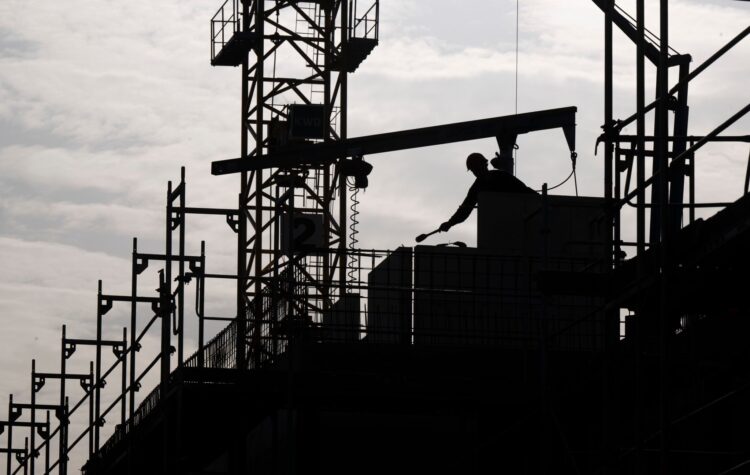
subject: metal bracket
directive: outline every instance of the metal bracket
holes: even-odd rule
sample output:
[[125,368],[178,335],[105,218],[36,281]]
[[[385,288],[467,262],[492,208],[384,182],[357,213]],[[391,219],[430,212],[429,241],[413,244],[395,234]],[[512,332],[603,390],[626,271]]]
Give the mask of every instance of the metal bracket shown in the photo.
[[64,345],[64,356],[66,360],[70,358],[76,350],[76,344],[74,343],[65,342]]
[[227,213],[226,217],[226,221],[229,226],[233,231],[233,232],[238,233],[239,231],[239,220],[237,216],[235,214]]
[[172,211],[172,216],[170,216],[168,221],[169,221],[170,230],[173,231],[177,229],[180,226],[181,222],[181,214],[183,214],[179,211]]
[[86,393],[90,392],[92,388],[92,384],[91,377],[84,377],[80,378],[79,383],[81,387]]
[[32,383],[34,393],[37,393],[44,386],[46,381],[45,377],[39,376],[33,376],[33,385]]
[[202,264],[200,260],[190,260],[189,263],[189,268],[192,274],[197,277],[202,277],[204,273],[204,270]]
[[104,315],[113,307],[113,302],[111,298],[105,297],[101,297],[99,300],[99,314],[103,316]]
[[135,267],[135,271],[137,275],[139,275],[148,268],[149,264],[149,260],[146,258],[136,258]]
[[121,344],[113,345],[112,348],[113,354],[119,359],[125,354],[126,350],[125,344],[123,343],[119,343]]

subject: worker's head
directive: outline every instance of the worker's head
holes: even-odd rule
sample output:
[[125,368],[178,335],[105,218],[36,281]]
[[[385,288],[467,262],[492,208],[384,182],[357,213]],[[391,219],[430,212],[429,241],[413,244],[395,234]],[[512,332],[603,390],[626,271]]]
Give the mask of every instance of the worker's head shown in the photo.
[[482,154],[478,153],[472,153],[467,157],[466,162],[467,169],[473,173],[477,177],[488,171],[488,161]]

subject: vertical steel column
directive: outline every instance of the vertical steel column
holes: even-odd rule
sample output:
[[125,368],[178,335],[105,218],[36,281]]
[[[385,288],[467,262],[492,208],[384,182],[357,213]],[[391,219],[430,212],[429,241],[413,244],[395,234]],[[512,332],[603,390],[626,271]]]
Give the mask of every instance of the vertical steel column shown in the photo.
[[198,335],[198,351],[197,356],[199,369],[204,367],[204,328],[204,308],[205,286],[206,281],[205,276],[206,271],[205,264],[205,241],[201,241],[200,250],[200,267],[202,274],[196,278],[198,306],[198,318],[199,322]]
[[669,453],[670,447],[670,430],[668,406],[668,366],[669,338],[671,326],[668,286],[671,272],[670,264],[671,240],[669,225],[668,192],[668,70],[668,20],[669,16],[668,0],[660,0],[660,49],[657,79],[657,96],[661,99],[656,107],[657,117],[655,126],[658,132],[655,136],[655,159],[658,163],[660,173],[656,180],[658,184],[659,222],[661,230],[661,243],[659,255],[660,270],[659,327],[659,384],[660,388],[659,406],[660,430],[660,472],[665,475],[670,473]]
[[[159,294],[160,300],[159,309],[162,321],[161,329],[162,333],[161,337],[160,372],[160,398],[166,398],[170,371],[171,314],[170,310],[171,302],[171,293],[169,290],[166,278],[166,271],[163,269],[159,271]],[[168,413],[162,419],[162,425],[161,429],[162,433],[162,473],[169,473],[168,454],[169,441],[168,430]],[[171,259],[171,245],[168,244],[165,267],[166,267]],[[168,183],[169,193],[171,196],[171,182]]]
[[[688,78],[690,70],[690,56],[681,54],[678,71],[678,89],[674,117],[672,150],[674,158],[686,150],[687,146],[688,121],[689,117],[688,96]],[[670,170],[669,180],[670,186],[669,194],[670,214],[670,231],[675,234],[681,227],[683,215],[684,191],[684,184],[687,167],[685,160],[674,162]]]
[[46,410],[46,423],[47,431],[45,439],[45,475],[48,475],[50,471],[50,412]]
[[[612,244],[613,236],[613,230],[612,213],[616,211],[610,208],[613,190],[613,175],[616,171],[614,161],[614,151],[612,139],[610,135],[614,123],[613,112],[613,20],[615,0],[607,0],[605,13],[604,34],[605,51],[604,58],[604,119],[606,140],[604,145],[605,163],[605,174],[604,195],[608,210],[607,220],[606,247],[607,251],[605,264],[607,271],[611,271],[614,252]],[[605,357],[605,368],[602,381],[602,449],[604,461],[609,459],[612,447],[612,411],[610,407],[611,388],[608,367],[610,357],[608,353]],[[604,328],[605,348],[609,347],[611,311],[604,314],[605,322]],[[604,473],[608,473],[607,468]]]
[[89,409],[89,432],[88,436],[89,450],[89,459],[91,459],[94,453],[94,446],[93,429],[95,421],[94,416],[93,389],[95,383],[94,374],[94,363],[90,361],[90,385],[88,389]]
[[96,329],[95,362],[96,379],[95,384],[95,412],[94,435],[94,441],[95,451],[99,450],[100,444],[99,435],[100,437],[101,413],[100,391],[102,387],[101,374],[101,364],[102,318],[103,314],[102,309],[102,282],[100,279],[98,282],[97,306]]
[[66,395],[64,403],[62,408],[60,408],[62,415],[61,417],[64,418],[66,426],[65,435],[65,442],[64,440],[65,448],[65,475],[67,475],[68,457],[68,438],[69,416],[69,396]]
[[[247,297],[248,281],[247,277],[249,269],[247,259],[247,214],[248,210],[247,206],[248,198],[247,193],[250,187],[246,178],[243,187],[244,192],[240,193],[238,199],[239,218],[238,223],[238,265],[237,298],[236,332],[235,339],[235,365],[238,371],[244,369],[247,365],[245,357],[245,349],[247,333]],[[245,176],[247,175],[244,171],[241,175]]]
[[640,256],[645,250],[645,191],[644,186],[645,178],[645,94],[645,17],[644,0],[637,0],[637,24],[638,40],[636,46],[637,82],[636,101],[637,115],[636,132],[637,142],[636,146],[637,150],[636,160],[637,170],[636,180],[637,196],[637,252]]
[[171,316],[172,310],[171,305],[172,301],[171,294],[172,268],[172,214],[173,210],[172,201],[172,194],[173,190],[171,181],[168,182],[166,213],[166,234],[164,271],[161,277],[160,288],[162,320],[161,351],[161,381],[163,388],[170,374],[170,353],[169,349],[171,345]]
[[[662,190],[668,186],[668,180],[661,180],[661,173],[668,174],[668,169],[661,166],[668,163],[668,143],[666,139],[666,125],[662,128],[662,124],[668,120],[668,99],[667,95],[668,73],[666,62],[663,68],[661,57],[657,66],[656,83],[656,94],[657,102],[654,114],[654,143],[652,169],[654,179],[651,185],[651,201],[650,232],[649,242],[653,246],[658,245],[664,233],[662,225],[662,205],[661,198],[664,192],[669,190]],[[664,141],[664,147],[660,143]],[[660,94],[664,92],[664,97]]]
[[[621,242],[621,206],[616,208],[611,206],[609,208],[611,215],[613,229],[612,238],[612,267],[616,266],[620,259],[622,251]],[[621,174],[622,152],[621,143],[617,141],[614,147],[613,163],[614,187],[614,191],[611,197],[610,203],[616,203],[621,199],[622,191]],[[629,170],[626,179],[626,187],[629,183]]]
[[[30,453],[29,448],[29,438],[25,436],[24,443],[24,450],[23,467],[23,471],[24,475],[28,475],[28,469]],[[34,432],[34,428],[32,426],[32,433]]]
[[[695,168],[694,153],[689,158],[689,204],[691,205],[689,209],[689,223],[692,224],[695,220],[695,207],[693,206],[695,203]],[[691,140],[690,146],[692,147],[695,143]],[[750,155],[747,160],[750,167],[750,157]],[[747,193],[747,187],[746,185],[744,193]],[[750,168],[748,169],[750,172]],[[746,182],[747,184],[747,177]]]
[[[59,457],[58,461],[59,471],[59,475],[65,475],[67,472],[67,430],[68,426],[67,415],[64,411],[66,398],[66,363],[67,357],[65,345],[66,335],[66,325],[62,325],[62,332],[61,359],[61,367],[60,372],[61,376],[60,385],[60,413],[57,418],[60,422],[60,429],[58,437],[59,447]],[[92,378],[92,392],[96,381]],[[93,393],[89,393],[89,397],[93,398]],[[99,306],[97,301],[97,308]]]
[[[613,38],[612,33],[614,0],[607,0],[607,7],[605,11],[605,23],[604,28],[605,44],[604,67],[604,99],[605,135],[613,124]],[[605,142],[605,172],[604,195],[606,200],[611,200],[612,196],[613,166],[613,144],[610,136]],[[608,253],[611,253],[612,249],[608,249]]]
[[121,385],[121,427],[124,431],[127,418],[126,414],[127,410],[127,336],[127,328],[123,326],[122,347],[119,357],[122,366]]
[[178,267],[179,283],[178,285],[179,291],[177,295],[178,329],[178,366],[182,367],[184,359],[184,293],[185,281],[184,277],[185,271],[184,265],[185,257],[185,224],[186,220],[185,205],[186,197],[185,166],[181,167],[181,181],[179,187],[180,192],[178,199],[180,211],[179,216],[179,245],[178,250],[179,256]]
[[30,444],[31,450],[27,453],[27,457],[30,457],[30,470],[32,475],[35,473],[35,460],[34,453],[35,449],[36,415],[36,390],[34,382],[34,376],[36,372],[36,363],[35,359],[32,359],[31,384],[31,394],[30,398],[31,402],[31,423]]
[[137,277],[139,273],[137,262],[137,252],[138,247],[137,238],[134,237],[132,241],[131,283],[130,337],[131,343],[129,350],[130,361],[129,382],[130,386],[129,393],[129,416],[131,424],[134,416],[136,384],[136,354],[138,347],[136,326],[137,316]]
[[[644,187],[645,179],[645,48],[645,13],[644,0],[637,0],[636,5],[637,40],[636,45],[636,141],[636,182],[637,196],[636,221],[637,263],[637,282],[642,283],[645,278],[644,260],[645,254],[645,191]],[[644,413],[643,406],[642,363],[642,356],[644,336],[644,324],[645,319],[643,297],[642,292],[638,292],[636,315],[636,331],[634,337],[634,418],[635,452],[634,474],[639,475],[645,472],[645,467],[643,463],[643,421]]]
[[159,270],[159,295],[160,299],[159,306],[161,321],[160,367],[160,384],[162,395],[165,395],[170,372],[170,340],[171,324],[170,305],[171,301],[165,274],[165,270]]
[[[342,175],[340,166],[345,157],[339,159],[338,187],[339,197],[339,231],[340,235],[339,242],[339,278],[340,282],[339,297],[340,299],[344,298],[346,294],[347,268],[348,264],[347,247],[347,231],[348,227],[347,218],[347,194],[348,190],[347,185],[346,178]],[[342,71],[338,77],[340,92],[340,125],[339,136],[341,140],[346,140],[348,136],[348,71]],[[349,37],[349,30],[350,26],[349,21],[349,0],[341,0],[341,35],[342,51],[346,53]]]
[[[263,200],[263,170],[258,170],[254,173],[255,177],[255,221],[253,254],[254,274],[254,295],[252,341],[252,355],[256,369],[260,366],[261,326],[261,321],[263,317],[263,311],[261,294],[262,288],[262,282],[261,278],[263,267],[262,238],[263,232],[262,210]],[[265,27],[266,19],[264,5],[264,0],[256,0],[256,23],[255,27],[256,33],[261,40],[257,46],[256,81],[256,125],[255,134],[256,156],[262,155],[264,150],[264,82],[265,70],[264,66],[265,54]],[[242,349],[243,354],[245,346],[243,342]]]
[[[235,362],[238,371],[245,366],[244,353],[246,332],[246,300],[248,267],[247,256],[247,222],[248,218],[249,184],[248,173],[243,171],[240,177],[240,192],[238,200],[237,243],[237,277],[236,316],[237,322],[236,326],[235,345],[236,349]],[[249,60],[250,52],[243,60],[241,68],[242,81],[241,90],[242,97],[241,104],[241,159],[248,160],[248,147],[249,121],[248,112],[250,108],[249,83]],[[243,11],[241,29],[245,35],[250,31],[250,1],[243,1],[242,6]]]
[[[330,125],[333,114],[333,105],[331,99],[331,66],[333,58],[335,30],[332,15],[335,1],[327,5],[319,4],[324,16],[324,62],[323,69],[324,91],[323,97],[326,122],[326,131],[324,141],[329,142],[333,139]],[[331,248],[331,215],[331,201],[333,197],[331,190],[331,166],[326,166],[323,172],[324,191],[323,196],[323,227],[325,234],[325,245],[327,251]],[[323,270],[321,278],[324,284],[321,289],[322,307],[327,310],[331,291],[331,283],[335,273],[331,267],[332,255],[326,251],[323,256]]]
[[7,450],[6,469],[7,475],[12,475],[12,443],[13,439],[12,435],[13,429],[12,410],[13,402],[13,394],[9,394],[9,402],[8,411],[9,417],[7,443]]

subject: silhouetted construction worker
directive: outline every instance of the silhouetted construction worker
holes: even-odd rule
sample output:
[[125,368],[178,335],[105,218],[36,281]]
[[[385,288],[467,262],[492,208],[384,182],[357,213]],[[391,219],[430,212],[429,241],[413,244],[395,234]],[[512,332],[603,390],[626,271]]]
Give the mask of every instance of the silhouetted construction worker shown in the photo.
[[451,218],[440,225],[439,230],[445,232],[453,226],[466,220],[477,203],[479,192],[536,193],[508,171],[502,168],[504,163],[507,168],[508,161],[497,160],[500,170],[488,170],[488,161],[481,153],[472,153],[467,157],[466,162],[467,169],[475,175],[476,179],[470,188],[465,199]]

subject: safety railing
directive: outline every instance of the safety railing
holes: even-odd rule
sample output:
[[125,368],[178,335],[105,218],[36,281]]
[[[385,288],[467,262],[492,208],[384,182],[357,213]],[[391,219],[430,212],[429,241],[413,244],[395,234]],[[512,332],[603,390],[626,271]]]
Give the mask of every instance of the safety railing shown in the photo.
[[200,356],[202,355],[204,368],[225,369],[234,368],[236,359],[236,336],[237,322],[233,321],[190,357],[185,361],[184,366],[190,368],[196,368],[200,367]]
[[234,34],[240,31],[242,11],[240,7],[240,0],[226,0],[210,20],[211,48],[211,61],[213,62],[226,44],[230,41]]
[[356,0],[350,0],[349,10],[350,14],[349,26],[350,24],[349,39],[354,38],[363,38],[377,40],[379,33],[379,0],[373,1],[364,11],[360,12],[359,7],[359,2]]

